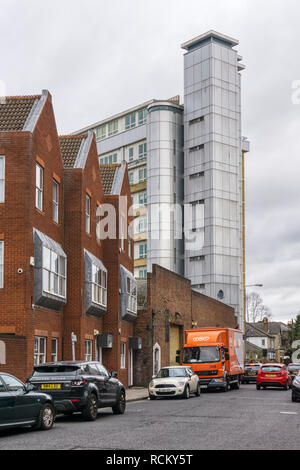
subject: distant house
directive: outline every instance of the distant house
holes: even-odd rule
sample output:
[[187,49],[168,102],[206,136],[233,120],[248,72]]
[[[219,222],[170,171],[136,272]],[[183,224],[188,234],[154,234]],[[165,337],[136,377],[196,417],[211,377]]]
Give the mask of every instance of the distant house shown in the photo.
[[[250,352],[255,353],[257,359],[265,357],[269,360],[275,359],[275,337],[262,329],[258,327],[256,323],[246,323],[246,359],[252,359]],[[255,345],[255,348],[251,347]]]
[[281,322],[269,321],[265,317],[264,320],[260,322],[253,323],[250,325],[254,325],[258,328],[271,335],[275,338],[275,343],[274,347],[275,351],[275,359],[279,362],[283,362],[285,352],[288,348],[289,334],[288,336],[289,331],[289,327]]

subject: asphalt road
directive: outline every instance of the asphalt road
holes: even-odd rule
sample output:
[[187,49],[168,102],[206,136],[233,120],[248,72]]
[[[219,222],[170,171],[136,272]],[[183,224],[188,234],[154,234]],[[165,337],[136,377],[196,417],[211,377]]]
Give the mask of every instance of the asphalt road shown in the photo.
[[18,449],[97,450],[101,449],[114,450],[120,449],[137,450],[145,450],[242,449],[279,449],[300,450],[300,403],[291,403],[291,391],[271,389],[257,391],[254,385],[241,385],[241,390],[224,393],[214,392],[202,392],[200,398],[192,397],[187,400],[180,399],[128,402],[126,412],[123,416],[114,416],[109,409],[99,410],[98,420],[91,422],[83,422],[79,414],[69,417],[58,417],[52,431],[13,430],[0,432],[0,450],[9,449]]

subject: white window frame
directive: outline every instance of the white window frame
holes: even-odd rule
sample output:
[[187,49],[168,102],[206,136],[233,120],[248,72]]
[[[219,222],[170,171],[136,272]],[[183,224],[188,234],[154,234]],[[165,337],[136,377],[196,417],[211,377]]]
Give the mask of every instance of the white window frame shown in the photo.
[[118,120],[115,120],[108,123],[108,136],[110,136],[114,135],[118,133]]
[[139,155],[139,159],[145,158],[147,155],[147,143],[142,143],[144,144],[139,144],[139,147],[138,151]]
[[[139,259],[145,259],[147,256],[147,243],[143,243],[139,244]],[[141,247],[143,247],[143,250],[141,250]],[[143,253],[140,252],[142,251]]]
[[127,310],[128,310],[135,313],[137,312],[137,297],[131,293],[130,286],[131,284],[130,279],[131,278],[127,277],[126,285],[127,297]]
[[[49,248],[43,245],[43,291],[56,296],[66,299],[67,281],[67,271],[66,258],[49,249]],[[53,267],[55,262],[52,258],[57,259],[57,264],[58,268],[57,270]],[[49,262],[47,266],[46,262],[46,254],[50,255],[49,256]],[[57,285],[57,290],[55,289],[55,285]],[[47,280],[47,286],[46,283],[46,278]]]
[[138,219],[138,223],[137,232],[139,233],[143,233],[147,232],[147,218],[144,214],[144,216],[140,216]]
[[53,208],[52,213],[52,217],[54,222],[58,223],[59,219],[59,205],[60,189],[60,185],[54,178],[53,180],[52,198]]
[[43,186],[44,170],[42,166],[40,164],[36,163],[36,208],[41,211],[43,210]]
[[[51,362],[57,362],[58,358],[58,338],[52,338],[51,341]],[[53,345],[55,345],[55,352],[53,352]]]
[[3,289],[4,287],[4,241],[2,240],[0,240],[0,289]]
[[[35,336],[34,339],[34,365],[38,365],[43,364],[46,362],[47,344],[47,337]],[[44,345],[44,352],[41,352],[41,343],[45,344]]]
[[106,125],[103,125],[95,129],[96,136],[96,140],[102,140],[106,138]]
[[[3,161],[2,172],[0,170],[0,203],[4,203],[5,201],[5,157],[4,155],[0,155],[0,161]],[[0,167],[1,169],[1,164]]]
[[93,340],[87,340],[86,338],[85,343],[85,361],[88,362],[92,361],[93,342]]
[[147,168],[141,168],[143,169],[139,169],[139,183],[145,182],[147,179]]
[[126,342],[121,342],[120,345],[120,369],[126,369]]
[[[147,205],[147,193],[145,192],[141,193],[139,195],[139,207],[142,207]],[[141,203],[140,199],[142,196],[143,202]]]
[[134,160],[134,147],[130,147],[128,151],[129,158],[129,162],[135,161]]
[[92,264],[92,302],[98,305],[100,305],[106,307],[107,305],[107,272],[101,269],[97,266],[94,264]]
[[132,171],[133,172],[129,172],[129,182],[131,186],[134,184],[134,172]]
[[143,110],[138,111],[138,125],[142,125],[146,123],[147,121],[147,116],[148,112],[147,109],[143,109]]
[[132,113],[125,116],[125,130],[128,130],[133,128],[136,127],[136,113]]
[[90,219],[91,207],[91,198],[86,192],[85,207],[85,223],[86,233],[89,234],[91,233]]

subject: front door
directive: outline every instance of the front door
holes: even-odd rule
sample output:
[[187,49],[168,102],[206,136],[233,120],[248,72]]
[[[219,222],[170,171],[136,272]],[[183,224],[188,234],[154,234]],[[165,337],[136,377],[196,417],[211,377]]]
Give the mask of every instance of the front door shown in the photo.
[[177,364],[176,362],[177,350],[181,349],[181,327],[177,325],[171,324],[170,325],[170,355],[169,364],[172,366]]

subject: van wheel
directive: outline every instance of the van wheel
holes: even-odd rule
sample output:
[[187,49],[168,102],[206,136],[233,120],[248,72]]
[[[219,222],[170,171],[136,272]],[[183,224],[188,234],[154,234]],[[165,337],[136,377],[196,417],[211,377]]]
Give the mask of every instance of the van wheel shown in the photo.
[[189,399],[190,397],[190,390],[188,384],[185,388],[183,395],[184,400],[185,399]]
[[89,398],[87,404],[85,408],[83,409],[82,414],[83,419],[89,421],[93,421],[97,418],[98,410],[98,401],[96,395],[93,393],[92,393]]
[[116,405],[112,407],[113,413],[114,414],[124,414],[126,407],[126,400],[124,391],[121,391]]

